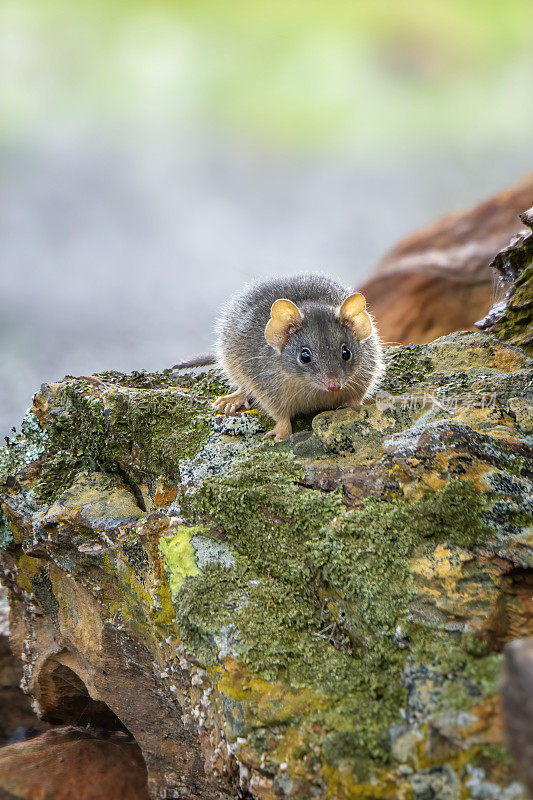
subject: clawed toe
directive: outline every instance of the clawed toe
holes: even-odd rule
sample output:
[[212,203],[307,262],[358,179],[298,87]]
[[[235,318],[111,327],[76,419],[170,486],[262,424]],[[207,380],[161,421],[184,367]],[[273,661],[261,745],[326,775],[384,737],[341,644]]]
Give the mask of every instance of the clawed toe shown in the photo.
[[241,407],[250,408],[250,401],[248,395],[242,392],[236,392],[230,395],[217,397],[211,406],[219,412],[228,416],[236,413]]
[[275,429],[272,429],[264,434],[262,438],[264,440],[274,439],[274,441],[285,441],[289,438],[290,434],[285,435],[281,435],[277,433]]
[[277,441],[285,440],[289,438],[292,432],[292,427],[290,421],[284,421],[278,422],[274,427],[274,428],[268,431],[264,434],[263,439],[273,438]]

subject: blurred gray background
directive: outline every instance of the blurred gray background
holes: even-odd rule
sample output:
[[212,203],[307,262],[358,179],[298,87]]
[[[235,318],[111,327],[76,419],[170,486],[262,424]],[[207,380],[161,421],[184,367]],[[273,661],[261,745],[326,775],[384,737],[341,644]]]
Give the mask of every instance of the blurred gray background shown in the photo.
[[247,281],[275,274],[324,270],[355,286],[398,238],[442,214],[476,203],[530,171],[533,134],[533,35],[527,2],[494,2],[490,4],[410,0],[393,11],[387,3],[301,2],[214,3],[90,3],[6,1],[0,11],[0,192],[0,436],[20,421],[41,381],[105,370],[162,369],[180,359],[211,350],[213,323],[220,305]]

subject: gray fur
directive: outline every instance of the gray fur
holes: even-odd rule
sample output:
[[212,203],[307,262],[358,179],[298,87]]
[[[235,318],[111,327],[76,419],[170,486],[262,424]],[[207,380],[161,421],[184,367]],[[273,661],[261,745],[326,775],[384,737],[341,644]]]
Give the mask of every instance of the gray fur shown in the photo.
[[[350,329],[339,322],[338,309],[352,291],[323,275],[299,275],[293,277],[279,278],[253,285],[231,300],[225,308],[219,321],[216,351],[218,362],[230,380],[255,399],[264,410],[276,419],[291,417],[298,413],[337,407],[342,404],[355,405],[375,389],[382,371],[381,348],[376,330],[363,343],[357,340]],[[265,328],[269,320],[271,305],[279,298],[289,299],[297,305],[303,316],[302,326],[291,334],[281,353],[269,345],[265,338]],[[319,386],[320,377],[335,379],[342,385],[342,391],[329,392]],[[312,363],[302,364],[298,358],[304,346],[312,352]],[[347,361],[340,356],[343,343],[349,348],[353,356]]]

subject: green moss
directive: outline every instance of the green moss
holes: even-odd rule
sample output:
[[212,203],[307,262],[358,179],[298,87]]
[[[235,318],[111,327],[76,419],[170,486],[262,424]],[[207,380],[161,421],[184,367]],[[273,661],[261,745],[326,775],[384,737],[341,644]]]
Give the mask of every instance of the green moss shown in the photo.
[[510,510],[507,514],[506,520],[508,524],[523,528],[527,528],[533,525],[533,515],[525,509],[518,511],[514,510]]
[[146,390],[141,392],[118,393],[109,397],[107,403],[113,428],[114,439],[113,456],[126,465],[131,459],[131,446],[133,441],[139,450],[138,461],[135,466],[140,475],[155,479],[161,476],[171,481],[179,480],[179,460],[194,456],[206,442],[209,436],[208,416],[200,411],[187,396],[171,391]]
[[474,683],[480,687],[485,695],[496,693],[499,683],[501,673],[502,657],[500,654],[492,653],[484,657],[465,660],[465,666],[463,675],[466,680]]
[[[469,711],[480,702],[483,698],[498,693],[501,670],[501,655],[493,654],[478,658],[468,658],[465,653],[460,651],[456,648],[453,671],[446,670],[446,659],[442,662],[437,662],[441,673],[448,678],[443,685],[439,701],[438,709],[444,710],[455,709],[462,711]],[[454,648],[448,644],[448,648],[453,652]]]
[[72,381],[61,385],[54,399],[47,422],[47,429],[53,446],[58,450],[64,451],[72,458],[88,457],[98,466],[113,468],[113,461],[107,454],[108,444],[103,402],[100,397],[95,397],[89,393],[90,386],[84,381],[72,379]]
[[384,354],[386,367],[386,373],[381,388],[391,392],[400,392],[414,384],[424,381],[427,375],[434,370],[432,359],[426,355],[426,346],[412,344],[404,347],[385,348]]
[[389,729],[406,697],[400,676],[410,649],[395,642],[397,625],[406,630],[413,587],[407,558],[425,540],[450,542],[471,548],[491,534],[482,517],[484,504],[469,481],[453,480],[445,488],[412,503],[368,499],[361,510],[346,513],[339,496],[306,489],[299,484],[304,476],[301,467],[291,454],[269,451],[250,455],[226,474],[209,479],[189,499],[188,513],[194,518],[215,523],[236,558],[235,566],[229,570],[214,566],[193,579],[186,578],[175,599],[177,618],[184,644],[204,662],[214,664],[222,630],[232,629],[232,646],[252,672],[270,680],[287,680],[292,686],[310,689],[324,697],[327,704],[316,713],[315,721],[325,732],[321,738],[329,762],[339,764],[354,752],[381,763],[388,761]]
[[409,525],[409,513],[404,505],[387,504],[374,500],[366,502],[363,509],[345,517],[338,529],[329,529],[322,540],[316,543],[317,562],[322,568],[325,580],[350,602],[352,609],[349,620],[358,639],[373,631],[393,633],[399,619],[407,614],[408,604],[413,588],[409,573],[407,557],[414,544]]
[[[233,570],[210,566],[202,576],[193,580],[186,579],[176,599],[177,618],[182,639],[204,664],[214,664],[223,639],[226,643],[234,628],[231,644],[251,672],[271,681],[287,681],[292,687],[313,690],[325,699],[324,708],[305,710],[306,719],[317,724],[326,733],[318,739],[327,749],[332,763],[340,763],[354,748],[363,757],[385,761],[388,757],[388,730],[406,696],[399,677],[405,656],[388,640],[366,652],[353,652],[347,636],[332,631],[333,617],[324,608],[312,587],[306,592],[296,593],[289,585],[270,579],[262,578],[242,559]],[[299,714],[291,718],[292,724],[298,724]]]
[[[386,758],[388,726],[395,718],[404,693],[398,676],[404,656],[389,642],[381,642],[369,651],[354,651],[348,633],[338,625],[332,603],[327,603],[321,593],[320,565],[317,560],[317,547],[328,524],[344,511],[340,496],[305,489],[297,484],[304,475],[300,466],[289,454],[271,452],[254,455],[242,461],[230,474],[208,480],[191,498],[191,509],[201,517],[209,515],[218,522],[237,562],[230,571],[215,566],[193,580],[186,579],[176,599],[177,618],[183,640],[199,657],[215,659],[218,631],[230,625],[236,626],[236,646],[242,659],[252,672],[270,680],[287,680],[294,687],[314,689],[326,698],[328,708],[317,713],[317,721],[335,736],[343,737],[344,745],[329,743],[340,755],[355,742],[366,756]],[[398,669],[397,681],[390,679]]]
[[175,371],[171,369],[166,369],[160,372],[135,371],[128,375],[117,372],[105,372],[98,375],[104,382],[126,388],[151,389],[160,389],[176,387],[191,389],[195,395],[206,395],[213,396],[227,393],[230,387],[219,371],[213,369],[198,373],[191,372]]
[[213,397],[228,393],[231,389],[230,385],[218,370],[213,369],[198,374],[190,373],[177,373],[175,380],[177,385],[189,388],[197,394],[207,395]]
[[336,494],[325,494],[296,485],[306,476],[303,468],[291,454],[274,452],[269,448],[268,452],[256,453],[235,464],[231,472],[207,480],[191,499],[192,509],[199,517],[206,516],[215,521],[227,537],[228,545],[238,553],[246,556],[260,572],[300,586],[310,580],[312,567],[312,554],[310,544],[323,526],[344,509],[340,496]]
[[161,477],[173,482],[179,479],[179,460],[195,455],[207,440],[209,434],[208,421],[209,413],[203,413],[190,397],[177,391],[155,389],[135,390],[119,390],[95,397],[89,384],[83,381],[71,381],[60,388],[48,421],[50,436],[55,447],[66,452],[73,458],[87,457],[99,468],[113,471],[119,468],[133,474],[136,480],[154,480]]
[[316,548],[326,581],[354,605],[353,621],[361,637],[371,631],[378,634],[393,633],[397,625],[406,617],[410,598],[415,588],[409,573],[408,557],[419,543],[426,539],[436,542],[448,541],[466,548],[470,548],[486,539],[491,533],[482,516],[484,505],[471,482],[453,479],[442,490],[427,495],[417,502],[408,504],[404,501],[389,502],[373,498],[366,499],[362,510],[345,515],[339,526],[330,528],[317,544]]
[[148,372],[144,370],[136,370],[129,374],[126,374],[115,371],[107,371],[101,373],[97,376],[104,382],[111,385],[129,388],[146,388],[150,389],[157,388],[168,388],[176,385],[176,377],[171,369],[166,369],[160,372]]
[[411,656],[418,663],[426,665],[428,672],[439,689],[433,701],[431,711],[435,712],[456,709],[462,711],[469,711],[485,697],[495,694],[498,690],[501,667],[501,654],[488,653],[486,642],[477,637],[473,631],[452,632],[422,623],[407,622],[405,632],[409,640]]
[[509,767],[515,764],[515,758],[511,755],[509,751],[497,745],[488,743],[480,745],[478,751],[478,757],[476,761],[483,759],[487,760],[491,764],[502,764]]
[[484,503],[483,498],[477,493],[471,481],[454,478],[442,489],[432,494],[430,493],[416,503],[409,505],[410,524],[414,525],[417,537],[424,539],[432,539],[435,543],[447,541],[467,549],[471,549],[487,540],[492,532],[483,519]]
[[43,464],[39,473],[39,479],[32,491],[33,497],[39,502],[51,505],[72,485],[75,477],[87,464],[87,460],[80,457],[73,457],[68,453],[60,452],[47,458]]
[[236,567],[227,569],[218,564],[208,565],[203,573],[192,580],[185,578],[178,592],[174,596],[176,615],[181,637],[190,651],[196,655],[204,665],[213,665],[216,661],[215,635],[222,629],[233,621],[233,616],[241,597],[246,590],[248,581],[247,572],[247,563],[239,559]]

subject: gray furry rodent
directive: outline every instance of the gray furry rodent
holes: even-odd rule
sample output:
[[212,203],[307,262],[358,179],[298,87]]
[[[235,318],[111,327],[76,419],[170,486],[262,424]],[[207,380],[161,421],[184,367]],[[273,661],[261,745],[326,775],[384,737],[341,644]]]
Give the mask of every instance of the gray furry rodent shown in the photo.
[[[278,278],[253,285],[231,300],[224,309],[217,327],[216,360],[228,378],[237,387],[234,393],[216,398],[212,406],[226,415],[234,414],[240,407],[250,408],[251,398],[275,420],[276,426],[267,434],[283,440],[292,434],[291,420],[296,414],[336,408],[342,405],[357,407],[376,388],[383,371],[381,348],[378,334],[361,294],[353,293],[330,278],[318,275],[302,275],[286,278]],[[215,362],[212,356],[176,365],[180,368]]]

